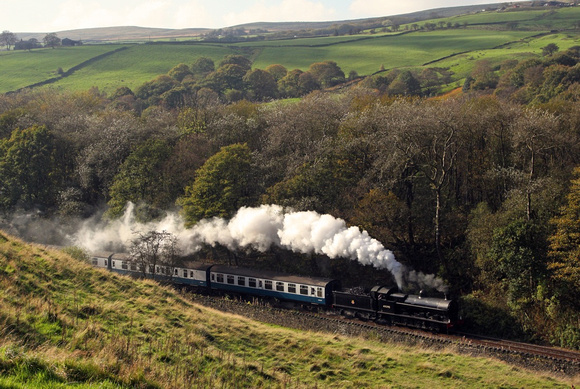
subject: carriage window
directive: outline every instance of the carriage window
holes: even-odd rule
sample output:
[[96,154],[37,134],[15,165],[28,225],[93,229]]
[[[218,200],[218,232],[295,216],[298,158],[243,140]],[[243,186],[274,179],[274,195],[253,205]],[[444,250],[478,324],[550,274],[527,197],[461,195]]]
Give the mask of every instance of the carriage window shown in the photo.
[[137,269],[137,264],[133,262],[131,262],[130,267],[130,268],[132,271],[136,271]]
[[217,282],[220,283],[224,283],[224,275],[222,274],[217,274]]
[[311,295],[314,296],[316,295],[315,290],[315,288],[311,288]]
[[115,262],[116,261],[112,261],[112,267],[116,267]]
[[256,279],[254,278],[249,278],[248,283],[249,287],[256,288]]
[[284,283],[282,282],[276,282],[276,290],[279,291],[283,292],[284,290]]
[[317,288],[317,296],[319,297],[323,297],[323,288]]
[[211,276],[211,280],[214,281],[215,281],[215,274],[212,273]]
[[266,280],[265,283],[265,289],[270,290],[274,289],[273,288],[272,283],[272,281]]
[[288,292],[291,293],[296,293],[296,284],[288,284]]
[[238,285],[243,286],[245,286],[245,277],[238,276]]
[[126,269],[124,270],[128,269],[128,266],[126,262],[124,261],[123,260],[121,265],[122,269]]
[[178,268],[174,269],[174,274],[177,275],[178,275],[178,269],[176,269]]
[[188,277],[188,271],[187,270],[183,270],[183,277],[186,278]]
[[308,288],[309,290],[308,286],[302,285],[300,285],[300,294],[303,295],[308,295]]
[[98,266],[98,260],[97,258],[93,258],[92,261],[92,265],[94,266]]
[[190,271],[190,278],[194,278],[194,271]]
[[108,260],[105,260],[104,263],[105,266],[108,266]]
[[228,284],[232,284],[232,286],[235,282],[235,279],[233,275],[227,275],[227,282]]

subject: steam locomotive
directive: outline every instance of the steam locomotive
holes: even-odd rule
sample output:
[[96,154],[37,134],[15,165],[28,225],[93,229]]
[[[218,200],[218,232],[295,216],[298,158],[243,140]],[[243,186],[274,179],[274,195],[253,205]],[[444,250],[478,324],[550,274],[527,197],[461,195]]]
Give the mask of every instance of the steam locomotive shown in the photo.
[[106,252],[93,254],[90,259],[93,266],[107,269],[114,272],[139,277],[152,278],[159,281],[198,288],[203,290],[277,299],[281,301],[302,305],[317,306],[335,310],[342,314],[376,321],[380,323],[406,326],[424,329],[436,332],[452,330],[461,324],[458,305],[455,300],[405,294],[399,291],[397,287],[375,286],[367,293],[358,289],[342,290],[340,280],[317,277],[306,277],[238,267],[190,262],[186,262],[177,267],[171,267],[160,265],[148,265],[144,267],[132,260],[127,254]]

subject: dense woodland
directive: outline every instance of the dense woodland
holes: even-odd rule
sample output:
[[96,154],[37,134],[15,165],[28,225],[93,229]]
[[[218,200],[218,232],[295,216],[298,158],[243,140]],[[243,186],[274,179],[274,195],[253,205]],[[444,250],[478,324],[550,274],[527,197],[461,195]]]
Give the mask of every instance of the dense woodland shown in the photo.
[[[559,54],[554,48],[542,58],[523,62],[509,61],[494,69],[482,61],[467,80],[460,95],[428,99],[436,86],[446,83],[444,69],[385,72],[359,81],[353,74],[348,85],[341,70],[332,62],[313,64],[308,72],[289,71],[276,64],[265,70],[251,69],[251,62],[240,56],[230,56],[217,66],[205,58],[190,65],[181,64],[135,91],[120,87],[111,97],[94,90],[82,92],[30,91],[0,96],[0,207],[5,217],[19,210],[34,211],[37,217],[57,217],[64,221],[85,218],[106,207],[106,217],[119,218],[129,201],[137,204],[137,217],[144,221],[162,216],[165,211],[178,207],[190,225],[210,216],[231,217],[239,207],[274,204],[332,214],[364,229],[394,251],[398,259],[409,267],[442,276],[462,299],[469,325],[496,335],[531,338],[580,349],[580,111],[577,107],[580,90],[580,53],[575,48]],[[302,97],[294,100],[275,100],[279,97]]]

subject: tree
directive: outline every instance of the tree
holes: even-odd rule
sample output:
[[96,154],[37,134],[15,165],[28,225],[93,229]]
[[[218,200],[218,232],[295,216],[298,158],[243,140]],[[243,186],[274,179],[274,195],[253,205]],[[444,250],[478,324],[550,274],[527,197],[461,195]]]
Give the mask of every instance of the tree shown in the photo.
[[555,217],[552,222],[556,229],[554,233],[549,239],[550,244],[549,251],[550,262],[549,267],[554,273],[553,278],[559,282],[565,283],[573,289],[574,293],[570,294],[578,296],[580,293],[580,168],[574,168],[574,177],[571,181],[571,186],[567,198],[566,204],[561,208],[559,216]]
[[471,89],[476,90],[494,89],[497,85],[499,78],[492,68],[490,62],[486,60],[482,60],[477,62],[473,71],[471,75],[473,82],[471,85]]
[[298,87],[299,95],[305,95],[313,91],[320,89],[320,85],[316,78],[309,72],[304,72],[299,75],[298,80]]
[[542,56],[551,56],[559,50],[559,46],[557,44],[553,43],[549,43],[549,44],[543,47],[542,48]]
[[274,65],[269,65],[265,70],[273,76],[276,82],[280,81],[280,80],[286,76],[288,72],[287,69],[283,66],[279,64],[272,64]]
[[170,90],[179,85],[177,81],[167,75],[161,75],[150,81],[145,83],[138,88],[135,93],[136,96],[141,99],[146,100],[153,98],[158,98],[164,93]]
[[180,82],[182,82],[185,77],[192,74],[188,66],[188,65],[181,63],[172,68],[168,73],[168,76]]
[[399,74],[395,80],[390,84],[388,88],[388,92],[390,95],[411,96],[419,96],[421,93],[421,87],[419,82],[411,72],[406,70]]
[[191,71],[195,78],[203,78],[215,70],[215,66],[214,62],[211,58],[205,57],[200,57],[195,60],[191,66]]
[[294,69],[286,74],[283,78],[278,81],[278,85],[280,93],[284,96],[289,97],[297,97],[301,95],[300,87],[299,82],[299,78],[304,72],[299,69]]
[[203,84],[209,88],[222,95],[228,89],[243,91],[244,87],[243,78],[247,71],[241,66],[234,64],[225,64],[207,76]]
[[171,149],[167,143],[161,140],[150,139],[134,151],[130,155],[121,166],[119,172],[115,177],[109,191],[110,196],[108,213],[112,218],[121,216],[128,201],[137,204],[143,203],[154,209],[143,209],[146,213],[137,215],[142,222],[158,215],[158,209],[168,206],[177,195],[169,193],[173,185],[165,178],[163,165],[170,156]]
[[50,47],[54,49],[56,46],[60,46],[61,42],[61,40],[57,35],[56,33],[49,33],[43,38],[43,42],[46,47]]
[[228,55],[224,57],[224,59],[220,62],[219,67],[223,67],[227,65],[235,65],[239,66],[244,69],[245,72],[251,70],[252,63],[251,60],[246,57],[242,55],[238,55],[232,54],[233,55]]
[[540,187],[537,184],[537,163],[538,157],[548,153],[549,151],[564,147],[568,142],[573,141],[572,137],[562,133],[559,129],[557,118],[549,112],[539,110],[527,109],[513,124],[512,133],[514,145],[522,159],[521,166],[522,172],[527,170],[527,180],[525,189],[526,197],[526,209],[527,219],[531,220],[534,214],[532,206],[532,193]]
[[15,130],[9,139],[0,141],[0,208],[9,209],[16,205],[29,209],[36,206],[49,207],[54,205],[62,178],[59,165],[57,143],[54,137],[45,126],[34,126],[24,130]]
[[246,74],[243,79],[251,96],[254,100],[261,101],[271,98],[275,98],[278,93],[278,87],[275,78],[269,72],[259,69],[254,69]]
[[176,263],[180,253],[177,243],[177,237],[166,231],[159,232],[154,230],[143,233],[138,233],[136,238],[131,242],[130,253],[131,259],[136,262],[144,277],[150,275],[154,280],[159,272],[165,276],[172,277]]
[[316,80],[320,83],[321,86],[325,88],[333,86],[339,83],[343,83],[345,80],[345,75],[336,62],[332,61],[325,61],[311,64],[308,70],[308,73],[312,74]]
[[393,143],[395,148],[392,161],[409,174],[414,171],[426,179],[434,196],[434,224],[435,246],[440,261],[449,271],[441,249],[441,242],[443,202],[443,191],[447,186],[456,163],[457,155],[461,148],[461,139],[452,104],[435,104],[423,106],[419,106],[402,102],[393,108],[399,107],[396,120],[390,134],[389,141]]
[[11,47],[11,46],[15,45],[18,41],[18,40],[17,36],[13,33],[7,30],[4,30],[0,35],[0,45],[6,46],[9,51]]
[[220,148],[219,152],[207,160],[205,164],[197,171],[195,181],[189,186],[185,188],[185,195],[177,201],[182,206],[186,224],[190,226],[202,219],[213,217],[231,217],[241,206],[250,205],[253,191],[250,178],[251,172],[251,151],[246,144],[236,144]]
[[538,285],[546,275],[546,263],[544,259],[546,251],[545,242],[545,229],[536,223],[523,220],[515,220],[506,226],[494,229],[493,241],[490,253],[491,258],[495,261],[500,277],[505,277],[504,281],[508,290],[508,299],[516,309],[524,302],[533,299]]

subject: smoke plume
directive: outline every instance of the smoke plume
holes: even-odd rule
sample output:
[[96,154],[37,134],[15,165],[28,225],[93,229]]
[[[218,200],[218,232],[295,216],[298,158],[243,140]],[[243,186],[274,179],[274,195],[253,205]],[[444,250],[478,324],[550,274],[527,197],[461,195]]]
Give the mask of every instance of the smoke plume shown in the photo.
[[346,258],[357,261],[364,265],[371,265],[378,269],[387,269],[393,276],[400,289],[406,286],[437,289],[444,292],[446,287],[443,281],[434,276],[408,270],[396,260],[394,254],[366,232],[356,227],[348,227],[345,221],[329,215],[322,215],[312,211],[296,212],[287,211],[277,205],[265,205],[253,208],[242,207],[231,220],[218,218],[204,219],[190,229],[185,229],[183,219],[175,213],[170,214],[160,222],[141,224],[135,222],[133,214],[134,206],[130,204],[123,218],[104,225],[86,222],[73,237],[74,243],[91,251],[120,249],[134,239],[136,233],[154,230],[170,232],[177,237],[180,247],[184,253],[195,253],[205,245],[222,245],[233,251],[252,249],[264,252],[275,246],[298,253],[308,254],[313,253],[326,255],[331,258]]

